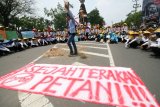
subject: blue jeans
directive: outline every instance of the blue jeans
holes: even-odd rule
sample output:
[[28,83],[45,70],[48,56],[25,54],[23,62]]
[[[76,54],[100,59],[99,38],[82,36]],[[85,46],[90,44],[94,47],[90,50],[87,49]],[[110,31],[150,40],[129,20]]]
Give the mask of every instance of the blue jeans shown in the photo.
[[73,34],[69,34],[69,37],[67,43],[70,50],[70,54],[77,54],[77,49],[74,38],[75,37],[75,33],[71,33]]

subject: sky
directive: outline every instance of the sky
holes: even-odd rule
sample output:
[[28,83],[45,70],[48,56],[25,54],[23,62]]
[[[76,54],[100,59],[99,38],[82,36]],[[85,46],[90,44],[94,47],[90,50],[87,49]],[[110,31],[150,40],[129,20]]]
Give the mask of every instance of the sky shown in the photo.
[[[100,12],[100,14],[104,19],[107,25],[110,25],[114,23],[119,22],[126,19],[126,15],[132,11],[133,9],[134,0],[85,0],[85,3],[86,9],[88,13],[94,9],[97,8]],[[47,18],[44,13],[44,8],[50,9],[52,8],[56,8],[59,1],[59,3],[63,6],[64,4],[63,0],[35,0],[36,10],[37,10],[36,12],[37,16],[39,16]],[[79,0],[68,0],[74,7],[75,8],[71,9],[75,17],[77,17],[78,11],[79,13],[80,4]],[[142,10],[142,2],[144,0],[138,0],[138,2],[141,6],[139,9],[140,10]]]

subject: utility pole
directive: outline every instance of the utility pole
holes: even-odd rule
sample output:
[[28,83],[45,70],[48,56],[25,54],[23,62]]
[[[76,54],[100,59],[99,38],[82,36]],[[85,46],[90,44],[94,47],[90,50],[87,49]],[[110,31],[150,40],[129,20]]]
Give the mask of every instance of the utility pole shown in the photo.
[[137,2],[140,0],[131,0],[136,3],[133,4],[133,8],[135,9],[135,14],[140,6],[141,8],[141,5]]

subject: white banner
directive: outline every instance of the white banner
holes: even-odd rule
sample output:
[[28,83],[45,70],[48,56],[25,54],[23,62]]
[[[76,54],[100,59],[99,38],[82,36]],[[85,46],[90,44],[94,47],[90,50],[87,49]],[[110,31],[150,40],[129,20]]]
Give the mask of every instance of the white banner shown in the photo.
[[97,67],[83,66],[61,65],[38,64],[31,64],[4,76],[0,78],[0,87],[15,90],[19,90],[27,92],[32,92],[34,93],[48,95],[57,97],[70,99],[90,102],[103,104],[124,107],[159,107],[157,102],[147,89],[141,79],[137,76],[133,70],[129,68],[115,67]]

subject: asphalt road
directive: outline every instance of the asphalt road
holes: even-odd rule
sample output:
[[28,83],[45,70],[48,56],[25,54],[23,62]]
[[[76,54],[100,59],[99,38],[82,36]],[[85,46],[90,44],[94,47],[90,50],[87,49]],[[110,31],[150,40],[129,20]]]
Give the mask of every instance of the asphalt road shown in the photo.
[[153,53],[151,52],[138,49],[125,49],[123,44],[119,43],[121,44],[112,44],[110,45],[113,56],[115,60],[114,59],[115,63],[116,66],[127,67],[132,68],[139,76],[145,84],[149,90],[156,98],[159,102],[160,104],[160,85],[159,87],[160,81],[160,77],[159,79],[160,71],[160,58],[152,56]]
[[[68,57],[68,51],[65,52],[63,56],[53,57],[38,57],[40,56],[53,47],[54,47],[54,45],[52,45],[41,47],[29,49],[24,51],[9,55],[1,57],[0,58],[0,76],[1,76],[19,68],[31,62],[36,59],[35,63],[40,64],[55,64],[70,65],[76,63],[76,62],[84,64],[91,66],[111,66],[111,64],[113,64],[111,56],[107,46],[106,45],[102,43],[88,42],[81,42],[77,43],[81,52],[85,52],[80,56],[74,57]],[[120,44],[110,44],[111,52],[113,56],[114,63],[116,66],[125,67],[129,67],[133,69],[138,74],[149,90],[156,98],[159,102],[160,104],[160,77],[159,79],[160,71],[160,65],[159,67],[160,62],[160,58],[157,58],[150,56],[151,52],[147,52],[137,49],[126,49],[124,48],[124,44],[118,43]],[[19,96],[29,96],[28,99],[30,99],[34,97],[43,98],[46,102],[46,104],[37,106],[38,107],[92,107],[111,107],[105,105],[89,103],[85,102],[62,99],[54,97],[46,96],[42,96],[27,94],[23,95],[23,93],[15,91],[13,91],[5,89],[0,89],[0,106],[5,107],[35,107],[33,103],[37,104],[36,101],[25,101],[27,102],[22,101],[21,97]],[[63,48],[67,49],[67,48],[64,43],[61,45],[59,44],[55,47]],[[26,103],[28,103],[29,102],[28,106]]]

